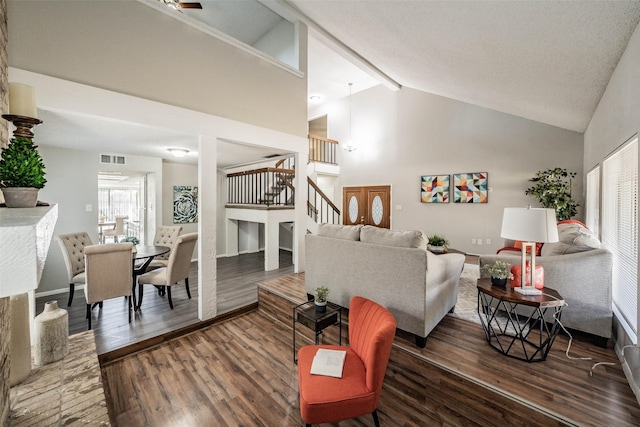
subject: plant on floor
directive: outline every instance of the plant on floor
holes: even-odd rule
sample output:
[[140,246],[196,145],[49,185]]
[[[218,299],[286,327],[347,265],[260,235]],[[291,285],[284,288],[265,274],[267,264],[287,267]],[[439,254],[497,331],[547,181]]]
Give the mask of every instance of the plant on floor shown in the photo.
[[513,279],[513,275],[510,270],[511,270],[511,264],[507,262],[498,260],[493,264],[487,264],[482,266],[480,270],[484,273],[488,274],[492,277],[498,279]]
[[557,167],[555,168],[536,172],[534,176],[530,181],[536,183],[526,190],[525,195],[534,195],[544,208],[554,209],[558,221],[569,219],[577,214],[578,203],[571,197],[571,180],[576,176],[576,172],[568,172],[567,169]]

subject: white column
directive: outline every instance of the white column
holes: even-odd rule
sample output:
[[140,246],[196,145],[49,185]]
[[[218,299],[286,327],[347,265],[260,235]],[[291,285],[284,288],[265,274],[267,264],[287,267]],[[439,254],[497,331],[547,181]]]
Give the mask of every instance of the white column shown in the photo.
[[279,268],[279,222],[275,214],[269,217],[269,219],[265,224],[265,271],[275,270]]
[[199,292],[198,307],[198,316],[201,321],[215,317],[217,313],[217,273],[216,250],[216,219],[217,197],[217,149],[215,138],[200,137],[199,146],[198,183],[199,188],[198,195],[198,288]]

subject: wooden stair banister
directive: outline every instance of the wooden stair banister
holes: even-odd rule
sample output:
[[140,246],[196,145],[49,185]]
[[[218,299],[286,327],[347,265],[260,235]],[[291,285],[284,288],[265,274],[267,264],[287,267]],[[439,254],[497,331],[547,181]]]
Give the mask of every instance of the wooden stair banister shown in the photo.
[[[324,211],[322,207],[318,207],[311,201],[316,199],[311,197],[312,192],[308,190],[308,210],[309,216],[313,218],[318,223],[318,214],[320,214],[320,221],[328,222],[329,218],[329,214],[331,214],[331,223],[339,223],[340,211],[337,207],[309,176],[307,178],[308,186],[312,188],[321,199],[321,203],[327,206],[327,216],[325,219],[322,215]],[[328,208],[331,208],[330,212]],[[310,214],[313,213],[313,216]]]

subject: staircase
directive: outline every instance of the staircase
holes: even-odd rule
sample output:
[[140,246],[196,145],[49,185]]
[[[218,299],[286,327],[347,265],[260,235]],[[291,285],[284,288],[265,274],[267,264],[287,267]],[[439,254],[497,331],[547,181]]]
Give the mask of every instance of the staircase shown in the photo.
[[[227,205],[257,205],[271,207],[295,207],[295,188],[293,182],[295,175],[295,165],[294,156],[278,160],[273,167],[262,168],[227,174],[228,188],[228,198]],[[325,223],[340,224],[340,210],[318,186],[311,177],[307,177],[308,192],[307,211],[309,219],[307,229],[312,232],[316,231],[318,223]],[[335,165],[335,153],[338,142],[324,138],[309,135],[310,145],[310,162],[316,162]]]

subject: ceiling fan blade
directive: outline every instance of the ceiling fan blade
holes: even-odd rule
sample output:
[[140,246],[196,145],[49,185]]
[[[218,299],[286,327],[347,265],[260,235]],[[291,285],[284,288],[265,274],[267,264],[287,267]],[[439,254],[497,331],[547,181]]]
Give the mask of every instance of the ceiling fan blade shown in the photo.
[[180,2],[181,3],[178,3],[181,8],[186,9],[202,9],[202,7],[201,3],[195,2],[188,2],[184,3]]

